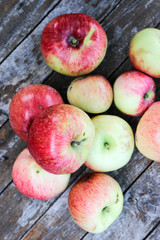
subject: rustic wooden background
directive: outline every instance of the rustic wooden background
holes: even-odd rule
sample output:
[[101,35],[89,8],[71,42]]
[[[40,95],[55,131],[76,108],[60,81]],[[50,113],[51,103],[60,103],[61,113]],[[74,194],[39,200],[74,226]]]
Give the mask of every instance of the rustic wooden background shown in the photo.
[[[0,240],[15,240],[19,239],[28,240],[72,240],[96,240],[156,240],[160,239],[160,207],[160,190],[159,186],[160,182],[160,165],[146,158],[135,149],[132,157],[129,163],[124,167],[109,174],[115,178],[121,186],[124,193],[124,207],[123,211],[119,217],[106,231],[101,234],[90,234],[79,228],[72,219],[69,213],[67,203],[68,194],[71,187],[77,180],[81,176],[89,170],[83,165],[76,173],[72,174],[68,188],[61,194],[47,201],[41,201],[27,198],[18,192],[13,183],[11,173],[13,163],[20,152],[27,145],[15,135],[10,126],[8,118],[9,108],[9,104],[14,94],[21,88],[27,85],[35,83],[43,83],[51,86],[57,89],[63,97],[64,100],[67,104],[66,93],[67,87],[74,78],[64,76],[53,71],[48,67],[41,56],[40,47],[40,39],[43,28],[51,19],[61,14],[66,13],[81,12],[89,15],[97,20],[102,26],[106,32],[109,41],[107,53],[105,58],[101,64],[94,72],[103,75],[113,84],[117,76],[126,71],[133,69],[129,61],[128,54],[129,43],[133,35],[138,31],[147,27],[154,27],[160,29],[160,0],[79,0],[75,1],[63,0],[33,0],[27,1],[19,0],[1,0],[0,5],[0,59],[1,63],[0,70]],[[132,127],[134,133],[139,119],[135,117],[128,117],[119,112],[112,103],[112,106],[107,113],[118,115],[127,120]],[[156,94],[156,101],[160,100],[160,79],[155,79],[157,89]]]

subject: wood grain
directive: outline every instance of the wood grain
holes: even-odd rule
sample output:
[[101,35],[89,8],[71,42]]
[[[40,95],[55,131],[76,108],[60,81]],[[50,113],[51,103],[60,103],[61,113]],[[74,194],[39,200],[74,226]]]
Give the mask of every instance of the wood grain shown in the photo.
[[12,1],[1,1],[0,5],[1,13],[1,24],[0,33],[1,37],[0,44],[0,62],[2,62],[17,46],[25,38],[48,13],[53,9],[59,1],[57,0],[53,0],[55,1],[50,0],[44,1],[46,0],[21,1],[16,0]]

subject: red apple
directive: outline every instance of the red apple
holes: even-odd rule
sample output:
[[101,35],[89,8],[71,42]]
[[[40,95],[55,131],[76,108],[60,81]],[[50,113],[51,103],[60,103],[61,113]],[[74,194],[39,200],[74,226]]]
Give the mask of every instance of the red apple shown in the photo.
[[143,115],[138,123],[135,136],[136,136],[135,139],[136,145],[139,151],[146,157],[150,159],[155,161],[160,162],[160,101],[153,103]]
[[46,108],[53,105],[63,103],[62,97],[60,95],[55,89],[49,86],[40,84],[34,84],[25,87],[19,90],[14,96],[11,101],[9,109],[9,118],[11,126],[14,131],[22,140],[27,141],[28,136],[28,132],[32,122],[37,114]]
[[64,191],[68,184],[70,178],[70,174],[60,175],[51,174],[43,169],[38,165],[30,154],[27,148],[26,147],[19,155],[14,163],[12,171],[12,175],[13,181],[17,189],[24,195],[28,197],[37,199],[42,200],[47,200],[55,196],[63,191]]
[[67,75],[75,76],[80,75],[86,74],[92,71],[100,64],[104,57],[106,52],[107,46],[107,37],[105,32],[101,26],[96,20],[89,16],[84,14],[78,13],[73,14],[64,14],[57,17],[50,21],[45,27],[42,34],[41,41],[41,51],[44,58],[46,62],[51,68],[60,73]]
[[117,108],[124,113],[131,116],[139,116],[143,114],[150,105],[154,102],[155,98],[155,89],[156,91],[155,83],[153,79],[147,75],[138,71],[130,71],[122,74],[117,78],[115,82],[113,87],[114,97],[114,101]]
[[75,172],[86,160],[87,158],[93,143],[95,131],[94,126],[90,118],[85,112],[78,108],[74,106],[66,104],[60,104],[47,108],[36,117],[31,126],[29,131],[28,144],[28,148],[31,154],[40,166],[49,172],[57,174],[62,174]]
[[95,233],[99,233],[104,231],[117,219],[121,212],[123,207],[123,194],[121,188],[118,183],[110,176],[103,173],[92,173],[84,176],[73,186],[69,194],[68,201],[68,205],[70,213],[73,218],[78,225],[83,229],[89,232]]

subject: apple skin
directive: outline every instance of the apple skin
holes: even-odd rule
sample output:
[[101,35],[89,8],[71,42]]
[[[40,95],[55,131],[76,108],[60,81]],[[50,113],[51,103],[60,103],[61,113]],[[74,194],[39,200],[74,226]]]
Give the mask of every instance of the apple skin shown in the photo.
[[78,108],[74,106],[67,104],[62,104],[58,105],[52,106],[46,109],[37,116],[30,127],[28,141],[28,148],[31,154],[40,166],[49,172],[56,174],[63,174],[72,173],[79,169],[84,162],[85,162],[87,158],[93,143],[95,133],[95,129],[93,124],[90,118],[85,112]]
[[41,40],[41,51],[45,61],[51,68],[60,73],[65,75],[76,76],[83,75],[88,73],[92,71],[100,64],[104,57],[106,53],[107,47],[107,37],[105,32],[101,26],[96,20],[89,16],[81,13],[76,13],[72,14],[65,14],[58,16],[50,21],[45,27],[42,33]]
[[143,115],[138,123],[135,135],[135,142],[138,149],[144,156],[150,159],[155,161],[160,162],[160,101],[156,101],[158,102],[153,103]]
[[57,104],[62,104],[63,100],[60,94],[53,88],[49,86],[40,84],[32,84],[34,85],[29,85],[19,90],[14,96],[11,101],[9,108],[9,116],[10,124],[15,133],[19,136],[22,140],[27,141],[29,129],[36,115],[48,107]]
[[129,48],[129,56],[131,63],[136,69],[145,73],[155,78],[159,78],[160,76],[160,31],[159,29],[151,28],[146,28],[142,30],[135,34],[131,40]]
[[67,95],[67,96],[69,103],[80,108],[85,111],[89,113],[95,113],[93,114],[101,113],[107,111],[110,107],[112,103],[113,99],[113,91],[111,85],[108,80],[104,77],[100,75],[88,75],[90,76],[79,77],[77,78],[73,81],[72,82],[68,88]]
[[54,197],[55,196],[65,190],[69,182],[70,176],[70,174],[58,175],[53,174],[49,173],[43,169],[38,165],[30,154],[27,148],[25,148],[19,155],[15,161],[13,165],[12,171],[12,175],[13,181],[17,189],[24,195],[30,198],[33,198],[41,200],[47,200]]
[[105,231],[118,217],[122,211],[123,207],[123,194],[120,186],[117,181],[110,176],[103,173],[91,173],[84,176],[71,188],[68,199],[68,205],[70,213],[76,223],[83,229],[89,232],[94,233],[99,233]]
[[93,116],[92,120],[95,127],[95,136],[92,148],[85,164],[89,168],[94,171],[99,172],[107,172],[116,170],[122,167],[127,164],[131,157],[134,149],[134,137],[132,129],[128,123],[123,119],[117,116],[113,115],[98,115],[94,117]]
[[154,102],[155,98],[155,92],[156,88],[155,83],[153,79],[147,75],[138,71],[130,71],[120,75],[116,80],[113,87],[114,97],[114,102],[117,108],[122,112],[128,115],[133,116],[139,116],[143,114],[150,105]]

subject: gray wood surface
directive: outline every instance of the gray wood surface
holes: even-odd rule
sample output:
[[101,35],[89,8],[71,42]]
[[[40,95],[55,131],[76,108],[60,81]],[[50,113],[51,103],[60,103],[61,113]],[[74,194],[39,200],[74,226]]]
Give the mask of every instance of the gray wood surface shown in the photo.
[[[41,201],[27,198],[18,192],[13,183],[11,174],[13,163],[18,155],[27,145],[15,135],[11,128],[8,118],[10,101],[16,92],[21,88],[27,85],[35,83],[41,83],[49,85],[57,89],[67,104],[66,91],[68,86],[73,79],[72,77],[64,76],[51,70],[46,64],[41,56],[40,47],[40,36],[45,25],[54,17],[64,13],[81,12],[89,15],[99,21],[108,36],[108,48],[107,53],[103,61],[100,65],[94,72],[106,76],[112,85],[118,75],[133,68],[130,63],[128,56],[129,43],[133,35],[138,31],[146,27],[155,27],[160,29],[160,1],[154,0],[116,0],[110,1],[87,0],[71,1],[67,0],[45,1],[19,1],[16,0],[12,1],[0,1],[1,22],[0,27],[0,59],[1,63],[0,70],[0,239],[11,240],[23,239],[28,240],[39,240],[48,239],[61,240],[81,239],[90,240],[94,239],[104,240],[108,239],[135,240],[158,240],[159,234],[159,220],[160,212],[159,208],[160,200],[159,178],[160,174],[158,163],[153,162],[146,158],[135,148],[134,152],[131,159],[127,165],[117,171],[108,174],[112,176],[118,181],[122,188],[125,199],[123,211],[119,218],[102,234],[90,234],[81,229],[75,224],[68,211],[67,200],[70,188],[78,179],[82,175],[89,171],[84,165],[78,171],[72,175],[68,188],[61,194],[47,201]],[[107,113],[117,115],[128,121],[134,132],[140,117],[132,117],[126,116],[118,111],[113,104]],[[156,79],[156,101],[160,100],[160,79]]]

